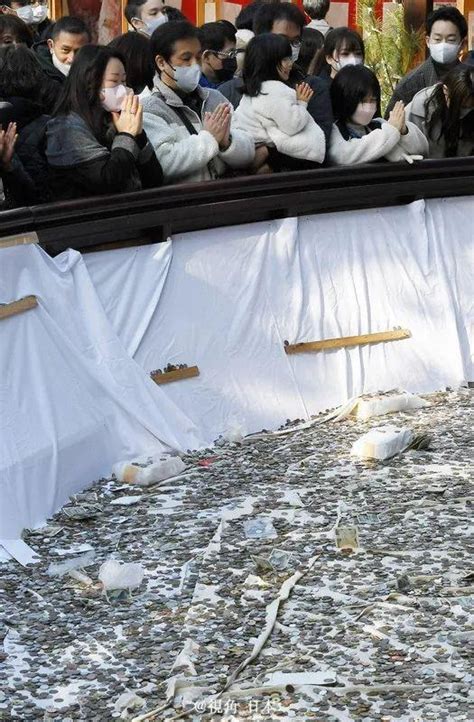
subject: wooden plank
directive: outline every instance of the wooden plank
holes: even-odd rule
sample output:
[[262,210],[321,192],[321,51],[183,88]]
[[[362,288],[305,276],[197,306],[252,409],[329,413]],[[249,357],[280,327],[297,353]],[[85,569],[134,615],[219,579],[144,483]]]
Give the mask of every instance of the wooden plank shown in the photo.
[[30,244],[38,244],[39,240],[36,231],[27,233],[11,235],[0,238],[0,249],[19,245]]
[[16,301],[6,304],[0,305],[0,320],[22,313],[37,306],[38,304],[36,296],[30,295]]
[[406,339],[412,336],[408,329],[396,329],[394,330],[381,332],[354,336],[335,338],[312,342],[305,342],[294,344],[285,344],[284,349],[287,354],[293,354],[311,352],[316,352],[324,350],[330,350],[354,346]]
[[159,385],[165,384],[171,382],[196,377],[200,375],[199,369],[197,366],[194,366],[182,369],[179,369],[172,371],[160,374],[155,373],[151,374],[151,378]]

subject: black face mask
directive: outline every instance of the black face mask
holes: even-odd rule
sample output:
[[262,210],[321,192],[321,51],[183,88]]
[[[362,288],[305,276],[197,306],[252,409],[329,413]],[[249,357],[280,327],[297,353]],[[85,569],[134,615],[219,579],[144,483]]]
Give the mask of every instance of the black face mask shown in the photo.
[[217,78],[219,82],[224,82],[228,80],[232,79],[237,69],[237,61],[235,57],[227,57],[222,62],[222,68],[214,71]]

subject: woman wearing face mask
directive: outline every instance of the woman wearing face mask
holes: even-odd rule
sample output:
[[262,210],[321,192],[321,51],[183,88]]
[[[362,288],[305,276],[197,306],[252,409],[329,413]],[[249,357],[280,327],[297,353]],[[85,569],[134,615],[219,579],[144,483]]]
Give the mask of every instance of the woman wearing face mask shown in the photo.
[[360,35],[356,32],[346,27],[340,27],[331,30],[325,35],[323,47],[317,53],[312,64],[308,67],[308,73],[319,76],[326,79],[330,83],[341,69],[347,65],[358,65],[364,63],[365,53],[364,44]]
[[419,92],[407,107],[407,118],[422,130],[428,139],[429,145],[428,157],[433,158],[456,157],[470,156],[474,155],[474,51],[462,63],[446,75],[443,82]]
[[329,162],[334,165],[349,165],[384,160],[394,161],[411,160],[410,156],[426,156],[428,151],[428,143],[423,133],[412,123],[406,121],[403,103],[396,104],[387,121],[380,118],[380,85],[374,73],[363,65],[346,67],[339,71],[331,85],[331,96],[335,120],[329,146]]
[[54,200],[60,200],[100,194],[126,192],[158,186],[162,183],[162,171],[142,126],[142,108],[137,99],[126,86],[125,67],[121,56],[115,51],[107,47],[87,45],[79,51],[64,86],[55,111],[55,118],[48,123],[46,154],[50,171],[50,182]]
[[251,135],[257,147],[263,145],[276,148],[279,152],[291,157],[320,164],[325,158],[325,141],[324,132],[315,122],[307,110],[307,105],[313,94],[309,85],[302,83],[294,89],[287,84],[293,64],[291,44],[285,36],[272,33],[265,33],[254,37],[247,46],[243,71],[243,97],[233,116],[232,128],[243,130]]

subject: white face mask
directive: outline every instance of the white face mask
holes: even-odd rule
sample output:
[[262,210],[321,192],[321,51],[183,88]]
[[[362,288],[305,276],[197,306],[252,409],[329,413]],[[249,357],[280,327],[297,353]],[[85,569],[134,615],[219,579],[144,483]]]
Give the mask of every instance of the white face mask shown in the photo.
[[369,125],[373,118],[376,112],[377,106],[375,102],[370,102],[366,103],[362,102],[363,103],[359,103],[354,113],[351,118],[351,122],[358,125],[365,126]]
[[114,87],[102,88],[101,92],[102,98],[102,107],[109,112],[120,112],[122,108],[125,99],[129,92],[128,88],[125,85],[121,84]]
[[294,64],[298,59],[299,55],[301,46],[299,45],[296,46],[292,45],[291,48],[292,48],[291,53],[291,58]]
[[54,66],[66,77],[69,73],[71,68],[71,64],[67,63],[65,63],[59,60],[52,49],[51,48],[52,61]]
[[48,14],[48,7],[44,5],[39,5],[33,8],[34,23],[39,24],[43,22],[47,18]]
[[190,93],[194,91],[198,85],[201,74],[201,69],[198,63],[196,63],[190,66],[180,66],[173,68],[174,72],[174,79],[176,82],[179,89],[186,93]]
[[146,32],[151,36],[155,30],[163,24],[168,22],[168,18],[166,14],[161,13],[152,20],[146,23]]
[[337,70],[339,70],[346,66],[351,65],[358,65],[363,63],[362,58],[353,54],[341,57],[338,61],[336,61]]
[[17,16],[24,22],[27,24],[34,24],[35,22],[34,17],[33,8],[29,5],[18,8],[16,11]]
[[429,46],[430,54],[433,60],[441,64],[448,64],[452,63],[457,59],[460,49],[460,44],[448,43],[449,42],[431,43],[430,41]]

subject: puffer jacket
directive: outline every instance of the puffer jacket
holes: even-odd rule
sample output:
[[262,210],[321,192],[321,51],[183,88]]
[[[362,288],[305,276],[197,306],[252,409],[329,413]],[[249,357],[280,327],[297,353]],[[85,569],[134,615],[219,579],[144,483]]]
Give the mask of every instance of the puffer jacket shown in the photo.
[[[200,116],[184,104],[182,98],[155,76],[153,92],[143,100],[144,115],[143,120],[144,128],[163,170],[165,182],[170,183],[210,180],[224,175],[228,168],[239,169],[249,167],[254,157],[254,143],[247,133],[240,131],[232,131],[231,144],[227,150],[221,152],[215,138],[203,128],[202,118],[206,112],[212,112],[219,104],[227,101],[217,90],[198,87],[196,91],[202,101]],[[190,133],[179,113],[184,113],[189,122],[194,128],[195,134]]]
[[297,99],[296,91],[281,81],[270,80],[262,83],[261,92],[255,97],[244,95],[238,107],[235,111],[232,123],[232,129],[248,131],[256,144],[273,145],[279,152],[289,156],[322,164],[325,157],[325,138],[323,130],[314,121],[307,109],[307,103]]

